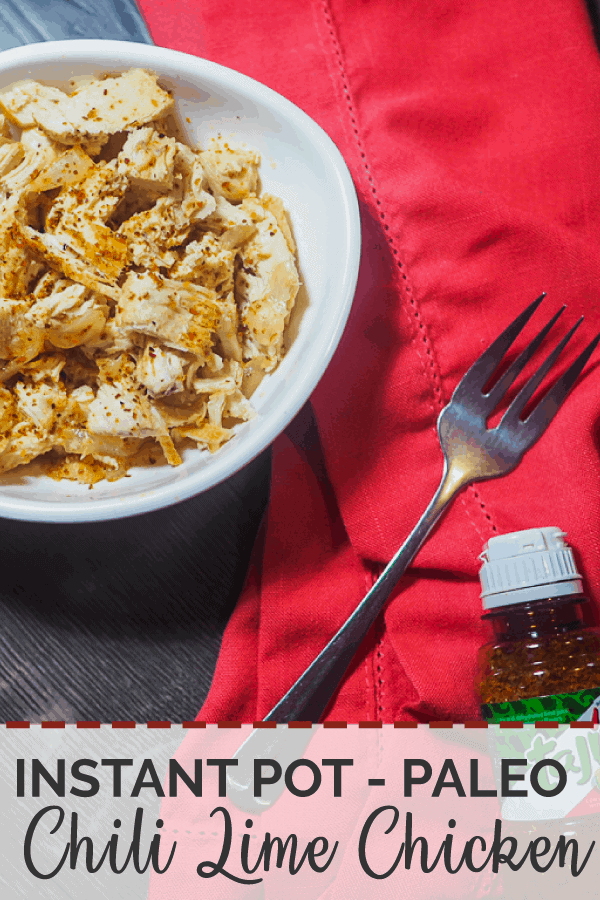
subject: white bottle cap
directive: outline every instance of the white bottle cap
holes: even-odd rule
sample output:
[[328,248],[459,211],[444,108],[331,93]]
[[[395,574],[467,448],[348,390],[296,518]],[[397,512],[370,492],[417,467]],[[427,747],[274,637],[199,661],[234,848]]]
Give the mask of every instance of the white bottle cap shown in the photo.
[[565,535],[557,526],[524,530],[491,538],[480,557],[484,561],[480,572],[483,606],[487,609],[561,596],[581,595],[583,591],[581,577],[577,570],[572,551],[564,539]]

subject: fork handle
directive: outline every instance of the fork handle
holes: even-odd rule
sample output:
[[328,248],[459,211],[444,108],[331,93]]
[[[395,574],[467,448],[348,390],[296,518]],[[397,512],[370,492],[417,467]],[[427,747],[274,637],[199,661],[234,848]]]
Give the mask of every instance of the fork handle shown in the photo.
[[394,588],[426,539],[432,529],[454,497],[468,482],[459,468],[445,466],[442,480],[432,500],[415,527],[371,589],[331,640],[285,695],[263,720],[276,722],[303,721],[318,722],[338,687],[358,648],[381,611]]

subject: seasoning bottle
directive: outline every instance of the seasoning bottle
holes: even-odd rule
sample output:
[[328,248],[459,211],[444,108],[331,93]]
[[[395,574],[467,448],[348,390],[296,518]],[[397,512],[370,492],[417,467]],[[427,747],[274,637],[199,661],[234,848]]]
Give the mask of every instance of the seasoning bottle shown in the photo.
[[[559,528],[548,526],[492,537],[481,555],[483,563],[480,573],[485,619],[491,622],[495,638],[481,650],[479,690],[483,717],[492,723],[515,721],[527,723],[553,722],[568,723],[583,717],[593,719],[593,703],[600,695],[600,631],[583,623],[582,606],[587,602],[572,551]],[[493,768],[503,756],[525,758],[530,764],[542,758],[556,758],[587,782],[587,795],[573,806],[565,800],[563,811],[554,810],[550,819],[540,810],[533,818],[534,806],[528,799],[501,801],[501,814],[506,834],[515,837],[524,851],[529,842],[544,837],[554,846],[560,838],[577,842],[582,849],[590,846],[600,830],[600,794],[596,788],[600,771],[600,742],[597,728],[581,730],[565,729],[561,738],[558,731],[540,729],[531,724],[527,730],[494,730],[489,736]],[[563,868],[554,865],[546,877],[527,866],[516,872],[506,867],[501,876],[504,894],[514,900],[548,897],[548,876],[558,897],[574,885],[568,862]],[[597,893],[598,873],[590,864],[575,882],[581,897]]]
[[600,630],[585,625],[580,608],[586,601],[572,551],[564,539],[566,535],[557,527],[547,527],[526,530],[491,538],[482,555],[483,565],[480,572],[483,605],[487,611],[483,618],[490,621],[494,630],[494,640],[482,649],[480,661],[481,681],[479,686],[483,717],[491,722],[514,721],[532,722],[547,721],[569,722],[579,718],[600,694]]

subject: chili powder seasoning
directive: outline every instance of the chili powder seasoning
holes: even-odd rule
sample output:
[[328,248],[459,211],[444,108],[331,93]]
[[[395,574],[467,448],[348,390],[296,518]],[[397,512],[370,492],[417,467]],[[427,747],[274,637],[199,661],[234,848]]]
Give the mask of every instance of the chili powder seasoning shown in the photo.
[[581,615],[581,606],[586,600],[573,555],[560,528],[550,527],[523,531],[491,538],[482,555],[483,565],[480,573],[484,608],[489,611],[482,617],[490,621],[494,630],[494,641],[482,648],[480,660],[481,680],[479,686],[483,717],[491,722],[513,721],[532,722],[549,721],[566,723],[577,719],[587,712],[600,694],[600,633],[597,629],[586,626]]

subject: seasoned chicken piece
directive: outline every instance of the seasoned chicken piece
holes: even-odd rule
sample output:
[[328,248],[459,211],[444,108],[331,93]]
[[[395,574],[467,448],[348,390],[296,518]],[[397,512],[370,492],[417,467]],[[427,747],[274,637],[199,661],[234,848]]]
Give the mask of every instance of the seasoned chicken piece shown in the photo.
[[131,383],[133,374],[135,370],[136,362],[130,353],[122,353],[117,355],[96,356],[94,360],[98,370],[97,382],[100,387],[104,383],[112,384],[118,381]]
[[88,340],[82,348],[85,354],[94,354],[98,352],[108,352],[120,354],[129,352],[134,346],[133,338],[138,337],[129,330],[118,327],[113,317],[106,321],[103,331],[96,338]]
[[71,282],[67,279],[62,278],[60,274],[51,270],[44,273],[37,282],[30,295],[35,299],[40,299],[49,296],[53,291],[58,290],[68,286]]
[[193,378],[188,377],[188,384],[190,385],[197,373],[197,369],[201,366],[207,375],[213,375],[216,373],[221,373],[224,368],[224,361],[222,357],[212,351],[203,360],[197,359],[198,364],[195,369]]
[[94,165],[89,155],[79,147],[71,147],[44,167],[38,177],[33,180],[29,187],[31,191],[41,192],[50,190],[60,187],[66,187],[81,181]]
[[[17,219],[28,219],[29,209],[27,198],[31,183],[47,165],[58,156],[53,145],[41,132],[33,131],[25,134],[13,161],[20,157],[21,161],[15,166],[11,165],[5,168],[0,178],[0,297],[22,299],[27,295],[34,280],[43,268],[15,230]],[[12,152],[13,145],[6,145],[6,152]]]
[[135,372],[135,378],[147,391],[150,396],[154,398],[171,394],[184,390],[185,386],[184,370],[188,360],[175,350],[165,350],[156,344],[148,343],[137,365]]
[[50,385],[44,382],[34,383],[19,382],[15,386],[14,390],[17,401],[17,407],[18,413],[32,421],[36,427],[42,431],[50,432],[57,416],[66,407],[66,392],[55,384]]
[[[108,226],[82,220],[80,232],[73,232],[69,234],[69,244],[85,259],[91,262],[110,283],[116,282],[122,273],[128,262],[128,254],[127,241],[120,235],[115,234]],[[67,233],[59,231],[58,236],[64,235]]]
[[6,434],[16,422],[16,402],[13,394],[4,387],[0,387],[0,434],[1,438],[6,437]]
[[45,86],[33,81],[25,81],[0,96],[0,108],[17,126],[25,128],[36,125],[60,143],[72,144],[123,131],[149,122],[162,116],[173,107],[173,99],[158,86],[156,77],[140,69],[132,69],[122,75],[92,82],[69,95],[56,88]]
[[[127,262],[127,243],[103,224],[118,204],[127,186],[127,180],[116,178],[113,166],[96,166],[83,151],[74,148],[60,156],[56,155],[45,164],[31,186],[44,190],[61,178],[66,184],[46,217],[44,234],[25,224],[16,224],[12,232],[13,244],[20,243],[49,265],[72,280],[112,297],[110,285],[116,281]],[[5,185],[14,182],[14,173],[5,178]]]
[[52,449],[54,440],[46,431],[39,429],[31,419],[25,419],[15,425],[3,445],[0,455],[0,472],[5,472],[29,462]]
[[96,397],[88,407],[87,429],[93,435],[114,435],[125,438],[136,438],[155,437],[159,442],[170,465],[179,465],[182,461],[174,446],[166,425],[157,409],[127,381],[121,381],[114,384],[101,384]]
[[81,386],[73,390],[69,396],[70,411],[79,414],[85,414],[86,418],[89,410],[89,406],[95,397],[93,390],[89,385],[81,385]]
[[254,207],[248,208],[248,201],[244,201],[236,207],[230,203],[222,196],[217,196],[214,210],[206,220],[206,227],[215,232],[220,236],[221,245],[227,249],[238,249],[256,233],[256,227],[254,223],[256,216]]
[[[36,357],[43,350],[44,340],[44,330],[31,323],[26,317],[29,307],[27,303],[16,300],[0,300],[0,360],[12,360],[19,367]],[[7,376],[6,369],[0,373],[0,380],[4,380]]]
[[53,290],[38,298],[27,313],[25,318],[40,327],[46,327],[48,320],[54,316],[59,316],[70,311],[81,303],[89,294],[88,289],[81,285],[61,279],[56,282]]
[[66,456],[55,463],[46,473],[57,480],[68,479],[89,484],[93,484],[103,479],[111,481],[121,477],[126,474],[133,458],[144,443],[144,439],[122,438],[104,435],[100,436],[88,434],[84,429],[64,430],[60,445],[65,450]]
[[61,373],[66,363],[66,359],[65,355],[58,353],[47,353],[34,360],[22,366],[21,371],[34,383],[45,381],[54,384],[58,384]]
[[221,350],[224,357],[241,362],[243,358],[242,349],[238,335],[239,325],[239,320],[238,311],[233,292],[230,292],[222,301],[222,315],[217,330],[217,334]]
[[214,211],[216,206],[215,198],[203,189],[202,169],[194,153],[182,144],[176,143],[175,178],[174,186],[168,196],[159,198],[153,207],[135,214],[122,223],[117,232],[128,239],[134,264],[150,268],[165,265],[170,268],[177,259],[176,255],[170,256],[166,251],[183,243],[187,238],[193,224],[204,219]]
[[69,425],[60,431],[58,443],[67,453],[77,454],[82,458],[91,457],[113,468],[119,468],[121,462],[135,454],[140,448],[144,439],[136,438],[124,438],[113,435],[100,435],[90,434],[84,426],[77,427]]
[[163,134],[159,135],[153,127],[146,127],[131,132],[117,158],[117,174],[126,176],[134,187],[150,188],[155,190],[164,191],[170,190],[173,186],[174,178],[174,167],[176,155],[176,142],[174,138],[167,137]]
[[152,208],[133,215],[120,226],[117,233],[128,241],[133,261],[135,265],[147,268],[164,267],[170,268],[177,260],[176,254],[167,252],[172,248],[182,243],[188,236],[192,224],[183,211],[181,203],[175,196],[160,197]]
[[96,165],[90,160],[91,166],[83,179],[64,189],[54,203],[46,219],[45,230],[50,234],[54,235],[69,248],[96,267],[106,281],[115,283],[128,261],[127,242],[123,236],[116,234],[105,224],[118,205],[127,188],[127,178],[115,175],[115,164]]
[[[144,442],[137,439],[129,439],[111,438],[111,455],[98,452],[82,453],[75,451],[55,460],[51,464],[47,462],[44,468],[45,474],[58,481],[67,479],[91,486],[103,480],[110,482],[114,481],[126,475],[131,465],[136,462],[135,457]],[[149,452],[146,458],[154,463],[153,452]],[[102,442],[107,442],[108,438],[101,438]],[[95,446],[90,437],[91,447]],[[148,464],[146,460],[141,464]]]
[[0,442],[0,471],[6,471],[28,462],[51,449],[55,441],[51,433],[54,423],[59,419],[66,404],[66,396],[64,390],[56,384],[49,384],[43,381],[37,383],[26,380],[15,385],[13,403],[9,404],[4,396],[0,396],[0,405],[4,406],[3,420],[8,426],[7,417],[15,422],[10,431],[4,431],[3,438]]
[[126,382],[117,382],[113,384],[102,384],[99,388],[95,399],[89,404],[87,426],[88,430],[93,434],[117,435],[123,437],[142,437],[155,436],[166,431],[166,427],[159,414],[155,412],[147,399]]
[[188,178],[191,192],[202,212],[197,218],[204,218],[216,208],[216,200],[208,190],[209,186],[199,154],[193,153],[190,148],[182,144],[178,144],[178,161],[180,170],[183,174],[184,180]]
[[0,147],[0,180],[4,178],[7,174],[15,169],[24,159],[24,150],[20,143],[7,142]]
[[[117,437],[91,435],[86,429],[90,406],[95,398],[95,393],[89,385],[82,385],[67,393],[67,403],[59,426],[55,432],[57,445],[62,447],[66,453],[78,454],[82,457],[89,456],[96,458],[101,457],[105,463],[110,453],[117,456],[123,455],[122,444],[122,439]],[[118,462],[114,465],[108,464],[113,468],[118,468]]]
[[239,202],[251,195],[256,193],[258,184],[258,167],[260,163],[260,155],[255,151],[241,148],[233,149],[226,143],[216,143],[213,147],[201,153],[201,159],[206,178],[213,194],[222,196],[230,202]]
[[133,264],[137,267],[151,271],[158,269],[165,269],[169,270],[177,261],[178,257],[176,252],[167,250],[160,251],[150,243],[142,239],[134,243],[129,243],[129,249]]
[[31,80],[24,80],[13,86],[11,90],[0,94],[0,107],[8,118],[20,128],[31,128],[37,125],[33,110],[52,103],[56,105],[66,98],[65,94],[57,88],[47,86]]
[[134,214],[119,227],[117,233],[127,241],[133,265],[147,269],[165,268],[170,269],[178,260],[177,254],[164,248],[170,246],[175,246],[183,241],[189,233],[189,224],[183,224],[183,219],[171,198],[160,198],[150,210]]
[[207,449],[212,453],[217,452],[223,444],[231,438],[233,433],[232,430],[223,428],[221,425],[209,422],[205,422],[195,426],[184,426],[173,428],[173,434],[175,439],[180,440],[186,438],[195,442],[199,449]]
[[46,330],[46,337],[54,346],[67,349],[96,339],[103,331],[109,311],[103,298],[91,296],[87,288],[79,284],[72,283],[42,299],[37,300],[25,316],[26,320]]
[[220,293],[228,293],[233,290],[235,252],[228,247],[224,247],[219,238],[209,233],[204,235],[200,241],[194,241],[186,246],[183,257],[172,270],[172,277],[181,280],[189,280]]
[[285,238],[291,253],[295,254],[297,250],[295,239],[294,239],[285,209],[281,199],[269,194],[263,194],[260,199],[260,202],[264,208],[274,215],[275,219]]
[[240,389],[243,381],[243,369],[239,362],[229,359],[224,364],[222,373],[215,377],[200,377],[193,380],[193,388],[200,394],[210,394],[207,409],[210,424],[221,426],[223,417],[239,418],[245,421],[255,417],[256,413],[250,402],[243,395]]
[[168,347],[204,356],[211,352],[212,345],[212,333],[217,326],[220,312],[214,292],[191,283],[170,280],[156,274],[140,274],[131,272],[120,293],[115,320],[118,326],[159,340]]
[[17,224],[15,230],[24,245],[49,266],[63,275],[68,279],[84,286],[104,296],[117,299],[119,291],[115,285],[110,283],[108,275],[92,262],[90,263],[80,257],[75,247],[63,240],[64,236],[47,233],[40,233],[27,226],[21,226]]
[[36,276],[42,271],[42,267],[14,230],[17,219],[27,220],[30,214],[28,195],[31,183],[45,166],[57,157],[55,146],[41,132],[24,132],[22,144],[6,144],[0,151],[3,161],[0,165],[0,297],[20,299],[26,296]]
[[256,417],[257,413],[251,403],[243,394],[240,389],[226,394],[223,410],[223,417],[229,417],[246,421]]
[[72,187],[64,189],[54,202],[46,223],[47,229],[53,231],[61,229],[70,233],[80,230],[82,222],[93,222],[99,224],[105,224],[118,206],[128,187],[127,177],[116,173],[116,161],[97,164],[90,160],[91,164],[84,179]]
[[209,422],[213,427],[222,427],[222,419],[225,402],[225,393],[220,392],[218,393],[211,394],[207,406],[207,411]]
[[61,149],[42,132],[34,128],[22,132],[20,146],[23,153],[23,158],[19,165],[11,169],[2,179],[0,183],[0,189],[10,194],[21,193],[25,190],[30,190],[31,186],[45,168],[59,158]]
[[43,270],[43,266],[40,262],[25,244],[14,239],[15,232],[13,227],[4,233],[0,226],[0,297],[8,298],[16,300],[25,300],[36,278]]
[[157,409],[168,428],[193,424],[200,423],[206,418],[207,406],[206,398],[197,398],[193,402],[182,405],[176,405],[178,398],[171,397],[167,399],[157,399],[153,406]]
[[242,324],[246,326],[247,334],[244,344],[244,358],[248,359],[257,354],[265,355],[275,365],[282,355],[284,330],[299,288],[298,276],[293,255],[274,215],[255,201],[245,201],[248,205],[253,202],[257,232],[241,251],[242,263],[236,278],[236,291]]
[[0,114],[0,135],[4,140],[9,141],[13,140],[11,132],[10,124],[6,117]]
[[196,392],[204,394],[211,394],[219,392],[225,394],[233,393],[241,386],[242,380],[242,367],[238,362],[232,361],[228,361],[221,375],[216,377],[202,377],[196,378],[193,382],[193,387]]

